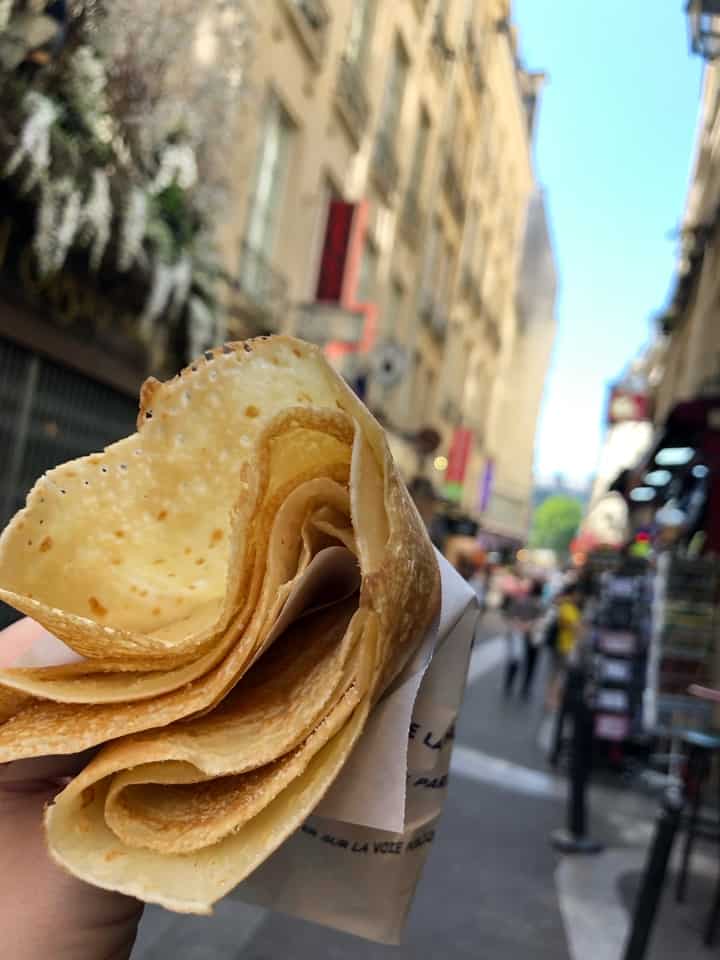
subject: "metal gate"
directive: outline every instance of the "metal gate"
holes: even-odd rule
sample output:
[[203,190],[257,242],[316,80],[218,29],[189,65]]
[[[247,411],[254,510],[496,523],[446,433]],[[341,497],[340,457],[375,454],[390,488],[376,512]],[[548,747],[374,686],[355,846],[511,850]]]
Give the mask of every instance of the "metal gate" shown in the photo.
[[[24,502],[27,493],[35,480],[47,470],[65,461],[96,451],[132,432],[137,414],[137,401],[113,389],[0,338],[0,526],[4,526]],[[16,612],[0,603],[0,627],[17,618]]]

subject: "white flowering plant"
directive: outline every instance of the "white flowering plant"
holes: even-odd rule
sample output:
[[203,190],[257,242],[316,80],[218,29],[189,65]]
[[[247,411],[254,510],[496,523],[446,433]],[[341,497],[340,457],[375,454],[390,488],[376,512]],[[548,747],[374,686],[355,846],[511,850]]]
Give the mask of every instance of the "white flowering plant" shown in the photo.
[[[126,277],[118,286],[136,299],[143,331],[150,339],[156,325],[185,323],[190,344],[217,339],[221,322],[215,285],[223,273],[211,250],[214,221],[221,209],[238,107],[247,88],[246,76],[251,48],[252,20],[242,0],[166,0],[161,8],[144,0],[67,0],[62,4],[33,0],[0,0],[0,193],[13,199],[17,215],[34,218],[32,246],[40,274],[58,273],[72,259],[74,270],[82,263],[89,273]],[[190,82],[187,75],[188,56],[196,59]]]

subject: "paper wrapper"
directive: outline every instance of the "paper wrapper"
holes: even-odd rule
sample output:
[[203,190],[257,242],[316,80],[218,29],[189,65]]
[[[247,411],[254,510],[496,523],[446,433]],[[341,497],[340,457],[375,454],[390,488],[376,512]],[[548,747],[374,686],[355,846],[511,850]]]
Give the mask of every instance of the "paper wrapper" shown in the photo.
[[[475,594],[439,553],[442,584],[441,613],[410,664],[372,712],[362,737],[341,774],[312,817],[230,896],[380,942],[398,944],[445,799],[452,741],[452,728],[462,700],[471,646],[478,615]],[[39,637],[18,623],[2,648],[1,666],[41,666],[82,660],[49,633]]]
[[310,819],[230,896],[382,943],[399,944],[418,881],[429,852],[446,794],[454,725],[464,691],[472,641],[479,613],[474,592],[439,553],[442,582],[442,605],[439,620],[433,625],[413,662],[372,713],[365,732],[338,779]]

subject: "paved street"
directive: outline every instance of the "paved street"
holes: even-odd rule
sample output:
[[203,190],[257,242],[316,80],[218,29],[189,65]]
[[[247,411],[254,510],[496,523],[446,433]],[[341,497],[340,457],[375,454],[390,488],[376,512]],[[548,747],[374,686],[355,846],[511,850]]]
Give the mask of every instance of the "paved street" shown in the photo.
[[[592,794],[593,832],[608,845],[606,852],[594,859],[558,859],[547,842],[551,830],[563,824],[565,781],[549,773],[536,740],[542,717],[542,675],[532,703],[504,702],[499,693],[504,648],[496,618],[488,617],[472,659],[469,689],[457,736],[452,778],[444,817],[412,911],[403,947],[378,946],[307,923],[227,900],[219,905],[213,918],[177,917],[154,908],[147,910],[132,960],[316,960],[321,957],[330,960],[428,960],[442,957],[499,960],[619,960],[627,929],[628,915],[651,834],[655,803],[628,791],[597,785]],[[691,905],[679,907],[667,896],[649,960],[665,960],[681,954],[688,960],[709,956],[700,946],[700,933],[711,896],[716,861],[701,852],[696,861],[700,868],[691,888]]]

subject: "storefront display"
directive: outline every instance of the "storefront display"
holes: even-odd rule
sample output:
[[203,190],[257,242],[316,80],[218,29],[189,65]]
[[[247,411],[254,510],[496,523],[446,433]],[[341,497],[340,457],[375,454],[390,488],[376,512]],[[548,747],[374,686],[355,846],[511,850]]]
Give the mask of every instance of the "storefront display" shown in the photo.
[[632,557],[617,563],[615,571],[607,571],[599,579],[600,590],[592,618],[590,649],[592,656],[592,677],[595,739],[617,744],[642,735],[642,706],[647,654],[649,581],[647,563]]
[[713,559],[683,557],[673,550],[660,555],[654,580],[654,593],[645,703],[645,725],[651,729],[676,729],[689,723],[706,725],[700,715],[709,715],[710,709],[707,704],[689,695],[689,687],[696,683],[704,684],[711,682],[715,637],[720,621],[718,602],[720,595],[720,563]]

